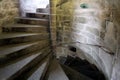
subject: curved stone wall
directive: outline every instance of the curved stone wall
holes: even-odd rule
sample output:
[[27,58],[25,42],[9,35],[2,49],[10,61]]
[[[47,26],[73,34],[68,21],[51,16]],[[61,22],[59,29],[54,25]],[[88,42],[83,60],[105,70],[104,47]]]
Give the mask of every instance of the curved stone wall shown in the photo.
[[[112,53],[116,54],[117,44],[117,31],[116,33],[117,28],[111,18],[111,14],[112,15],[109,11],[109,6],[107,2],[103,3],[104,1],[102,2],[94,0],[76,0],[76,2],[74,2],[74,15],[73,21],[72,32],[71,37],[73,42],[81,42],[74,45],[77,46],[78,49],[82,50],[83,53],[80,54],[84,54],[86,59],[97,66],[98,66],[101,71],[105,74],[107,79],[110,79],[112,75],[112,71],[114,64],[114,55],[109,54],[108,52],[112,52]],[[104,47],[99,47],[99,46],[103,46]],[[80,6],[83,5],[83,7]],[[107,48],[107,52],[106,50]]]
[[[62,39],[61,43],[66,43],[70,45],[72,45],[77,48],[77,53],[77,55],[81,58],[86,59],[90,62],[94,64],[105,74],[107,79],[110,80],[119,80],[119,76],[120,76],[117,71],[118,70],[119,70],[118,66],[119,66],[118,62],[120,62],[118,59],[119,54],[118,56],[119,36],[120,35],[119,32],[120,32],[119,25],[119,20],[117,20],[117,13],[119,8],[117,3],[117,2],[111,0],[111,3],[110,0],[71,0],[67,2],[61,5],[57,10],[58,12],[57,17],[57,28],[60,24],[61,28],[57,30],[61,32],[60,36],[62,37],[57,37]],[[66,19],[67,20],[70,20],[72,24],[68,25],[66,25],[60,22],[66,20],[63,18],[61,18],[61,15],[58,15],[58,14],[66,15],[65,12],[71,9],[72,13],[72,15],[67,18]],[[65,50],[68,48],[63,48],[64,51],[63,54],[69,54],[70,52],[69,50]],[[66,4],[70,2],[70,1],[74,2],[73,3],[73,4]],[[65,36],[67,36],[66,39],[70,41],[68,41],[64,40]],[[66,35],[67,32],[69,32],[69,35]],[[76,53],[71,53],[72,55],[76,54]],[[117,67],[115,69],[115,65],[116,63]],[[68,16],[71,13],[67,13]],[[116,9],[114,11],[113,7],[114,8]],[[66,29],[66,30],[64,29],[65,27]],[[112,53],[114,54],[109,54]],[[116,3],[117,5],[115,5]],[[71,19],[72,17],[72,21]],[[73,5],[74,3],[74,6]],[[114,7],[113,6],[114,4]],[[72,8],[69,8],[70,7]],[[61,29],[63,30],[60,30]]]

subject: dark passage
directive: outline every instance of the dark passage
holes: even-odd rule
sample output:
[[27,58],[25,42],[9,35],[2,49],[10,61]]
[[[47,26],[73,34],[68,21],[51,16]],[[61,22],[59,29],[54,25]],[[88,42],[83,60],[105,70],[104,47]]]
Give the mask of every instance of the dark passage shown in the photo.
[[[73,58],[74,57],[69,56],[65,59],[66,60],[64,63],[62,62],[62,64],[66,65],[66,66],[70,67],[71,69],[74,69],[75,71],[78,71],[80,73],[94,80],[105,80],[105,76],[97,68],[95,65],[91,64],[89,62],[85,60],[81,60],[80,58],[76,57],[76,58]],[[60,58],[63,59],[63,58]],[[61,61],[62,61],[62,60]]]

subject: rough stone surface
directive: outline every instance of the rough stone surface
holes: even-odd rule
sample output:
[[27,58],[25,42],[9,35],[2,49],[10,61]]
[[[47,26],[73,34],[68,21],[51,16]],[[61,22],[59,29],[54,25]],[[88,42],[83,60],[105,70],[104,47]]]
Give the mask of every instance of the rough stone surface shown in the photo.
[[84,23],[82,24],[86,23],[86,18],[82,17],[74,17],[73,21],[80,23]]
[[[80,40],[79,39],[79,38],[88,37],[87,40],[87,42],[84,42],[90,44],[103,45],[110,48],[110,50],[114,52],[115,53],[116,53],[117,45],[117,40],[115,36],[116,36],[117,32],[118,31],[114,25],[116,23],[110,22],[106,22],[106,18],[109,12],[108,8],[108,4],[107,3],[103,1],[104,4],[100,3],[102,2],[98,0],[99,1],[93,0],[78,0],[75,2],[75,6],[74,15],[72,16],[78,17],[78,16],[82,17],[86,17],[86,20],[89,20],[85,22],[87,23],[82,23],[86,25],[88,25],[84,28],[86,28],[86,30],[78,27],[80,26],[78,25],[73,25],[72,29],[73,28],[74,30],[72,31],[76,34],[72,36],[74,36],[78,35],[76,36],[78,37],[74,37],[73,41],[77,41],[75,40],[82,41]],[[91,62],[92,62],[98,66],[101,71],[105,74],[107,79],[110,79],[112,74],[112,71],[114,67],[113,64],[114,60],[113,56],[109,54],[104,51],[103,52],[99,51],[101,49],[99,48],[92,48],[92,46],[91,45],[92,51],[93,52],[86,52],[88,51],[84,49],[88,48],[86,46],[82,46],[83,47],[85,48],[82,48],[83,52],[86,57],[86,59],[90,61]],[[82,3],[86,3],[90,6],[86,9],[83,9],[78,6]],[[78,33],[84,32],[86,31],[89,33],[87,34],[85,34],[77,35]],[[73,19],[73,24],[79,24],[82,22],[76,21],[74,21]],[[96,39],[95,39],[91,36],[89,34],[94,34],[92,35],[96,36]],[[81,45],[78,46],[80,50],[81,50]],[[101,43],[105,43],[106,44],[101,44]],[[75,28],[77,29],[74,29]]]
[[87,27],[86,30],[87,31],[94,34],[94,35],[99,36],[99,31],[95,28]]
[[0,1],[0,32],[2,32],[2,31],[1,27],[6,24],[9,24],[14,23],[14,16],[15,18],[18,14],[18,5],[17,7],[18,3],[17,5],[18,1],[19,0],[4,0]]
[[[119,28],[120,22],[120,18],[119,13],[120,15],[120,9],[119,11],[120,5],[119,7],[120,1],[118,0],[75,0],[75,1],[73,0],[74,5],[72,4],[66,4],[70,2],[69,0],[64,6],[64,10],[63,8],[63,4],[62,6],[58,8],[59,13],[61,13],[61,15],[57,16],[58,21],[56,22],[58,23],[57,26],[61,26],[65,25],[63,24],[59,21],[63,20],[63,15],[68,14],[63,12],[66,8],[66,11],[69,10],[73,11],[72,18],[71,16],[72,20],[71,25],[65,27],[71,27],[71,37],[70,42],[75,42],[80,41],[78,42],[84,43],[84,45],[76,44],[73,45],[77,47],[77,55],[81,58],[86,59],[90,62],[96,65],[105,75],[107,79],[108,80],[119,80],[120,78],[120,67],[119,69],[120,63],[120,55],[119,57],[120,49],[120,45],[119,47],[120,41],[120,26]],[[85,45],[85,44],[98,45],[104,46],[108,48],[109,48],[109,50],[115,53],[115,55],[111,55],[100,48],[96,46]],[[82,5],[83,3],[87,4],[88,8],[85,9],[80,7],[81,3]],[[69,5],[73,6],[72,9],[68,7]],[[63,31],[61,27],[61,29],[61,34]],[[67,18],[66,16],[65,21]],[[68,19],[70,19],[69,17]]]

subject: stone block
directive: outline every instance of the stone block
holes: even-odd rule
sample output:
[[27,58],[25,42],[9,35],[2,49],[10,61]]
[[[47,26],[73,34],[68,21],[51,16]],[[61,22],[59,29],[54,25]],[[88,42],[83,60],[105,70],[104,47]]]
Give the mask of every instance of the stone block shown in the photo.
[[81,44],[77,43],[76,46],[84,53],[91,54],[91,47],[90,46],[85,44],[86,43]]
[[84,30],[85,25],[81,23],[82,24],[78,23],[75,23],[74,21],[72,28],[74,30],[78,30],[79,31],[80,29],[80,32],[83,28]]
[[74,17],[74,18],[73,22],[74,21],[77,23],[83,23],[83,24],[87,23],[87,21],[85,17]]
[[56,15],[54,14],[50,16],[50,19],[53,21],[57,20],[56,19]]
[[50,27],[55,28],[56,28],[56,21],[51,21],[50,23]]
[[99,43],[99,44],[104,46],[105,45],[104,40],[99,37],[96,37],[95,41]]
[[99,47],[93,46],[91,46],[92,52],[93,54],[97,54],[98,56],[99,52]]
[[66,27],[63,29],[68,30],[70,31],[72,29],[70,27]]
[[108,40],[105,39],[104,41],[106,46],[110,48],[113,52],[116,52],[117,42],[113,39],[111,38],[106,39]]
[[87,43],[90,44],[95,45],[99,45],[99,41],[98,43],[95,39],[87,38]]
[[56,33],[56,28],[51,28],[50,31],[51,29],[51,33]]
[[97,36],[99,36],[99,32],[100,33],[98,29],[90,27],[86,27],[86,30],[91,33]]
[[95,35],[85,31],[81,31],[81,33],[80,31],[81,35],[85,36],[92,39],[96,39]]
[[50,10],[51,15],[52,14],[56,14],[56,7],[51,7]]
[[79,42],[86,43],[87,42],[87,38],[82,35],[75,33],[74,32],[71,36],[72,40],[75,42]]

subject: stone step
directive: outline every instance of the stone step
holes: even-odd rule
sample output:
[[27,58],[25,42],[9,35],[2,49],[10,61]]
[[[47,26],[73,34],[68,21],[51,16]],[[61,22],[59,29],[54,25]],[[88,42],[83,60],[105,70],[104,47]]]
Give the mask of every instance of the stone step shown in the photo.
[[31,52],[33,52],[37,50],[40,50],[48,46],[49,46],[49,41],[45,40],[44,41],[32,42],[24,43],[15,45],[11,45],[2,47],[0,47],[0,54],[1,52],[0,57],[0,63],[3,67],[4,63],[5,65],[7,61],[8,62],[14,59],[16,59],[30,53]]
[[[44,62],[45,58],[51,53],[51,50],[50,47],[48,47],[41,50],[37,53],[38,54],[38,53],[42,53],[36,58],[27,65],[25,66],[25,69],[24,68],[22,70],[19,70],[17,73],[10,77],[9,80],[26,80],[29,79],[29,76],[32,76],[37,73],[36,72],[32,70],[35,70],[37,66],[38,67],[38,65]],[[40,74],[37,74],[38,75],[40,76]],[[36,78],[39,77],[37,76]],[[28,68],[27,66],[29,66]],[[36,80],[35,78],[34,80]],[[30,66],[29,65],[30,65]],[[39,69],[39,68],[38,69]],[[33,72],[32,72],[33,71]],[[38,71],[39,72],[39,71]]]
[[44,74],[45,72],[46,74],[46,70],[49,66],[49,64],[51,60],[51,54],[49,55],[38,64],[33,68],[26,74],[24,75],[24,79],[27,80],[41,80],[41,79]]
[[44,26],[37,25],[33,25],[19,24],[14,24],[10,25],[7,25],[3,27],[2,28],[3,32],[21,32],[34,33],[47,33],[48,31],[48,27]]
[[69,67],[65,65],[61,64],[62,67],[66,74],[69,78],[71,80],[92,80],[92,79],[76,71]]
[[41,54],[42,53],[37,53],[39,54],[35,54],[30,56],[15,63],[2,68],[0,68],[0,76],[1,80],[8,80],[8,78],[9,78],[13,75],[20,70],[22,70],[22,68],[26,68],[23,66],[25,66],[30,62]]
[[26,16],[30,18],[36,18],[45,19],[49,19],[49,14],[47,13],[26,13]]
[[36,11],[38,13],[49,13],[49,8],[37,8]]
[[[47,65],[48,59],[45,59],[44,61],[42,61],[42,63],[37,66],[38,67],[36,71],[32,73],[32,75],[27,80],[40,80],[41,77],[43,72],[44,72],[44,70]],[[39,66],[39,67],[38,66]]]
[[32,18],[27,18],[23,17],[25,18],[19,17],[16,18],[18,24],[19,23],[25,24],[36,25],[40,25],[49,26],[49,20],[45,19]]
[[46,75],[45,79],[42,80],[69,80],[67,76],[60,65],[56,59],[54,59],[50,65],[50,66]]
[[47,39],[48,41],[49,37],[49,33],[1,33],[0,36],[0,46],[11,44],[15,44],[27,42],[32,41],[38,41]]
[[46,73],[47,73],[51,63],[54,58],[54,56],[52,52],[51,51],[51,55],[50,53],[48,57],[49,58],[46,66],[43,73],[42,74],[40,80],[44,80],[45,75],[46,77]]

